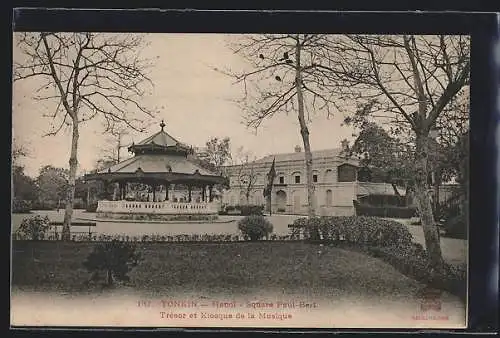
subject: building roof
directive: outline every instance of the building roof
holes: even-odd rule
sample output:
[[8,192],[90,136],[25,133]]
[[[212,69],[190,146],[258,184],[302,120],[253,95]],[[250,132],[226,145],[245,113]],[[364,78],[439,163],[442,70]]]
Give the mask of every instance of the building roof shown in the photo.
[[187,154],[191,152],[191,148],[187,145],[182,143],[177,140],[164,130],[165,124],[162,120],[160,125],[161,129],[160,131],[135,144],[135,143],[130,146],[128,150],[136,154],[153,153],[178,153]]
[[152,135],[136,144],[138,145],[142,145],[153,144],[163,146],[174,146],[180,143],[162,128],[160,131],[153,135]]
[[[266,156],[255,161],[255,163],[272,163],[273,159],[276,158],[276,163],[290,161],[298,161],[305,160],[305,154],[302,150],[301,152],[285,153],[275,154]],[[327,149],[312,151],[312,155],[313,159],[328,158],[341,158],[341,149],[333,148],[335,149]],[[347,160],[347,159],[343,162],[352,164],[357,166],[357,162],[354,160]]]
[[215,173],[211,172],[192,162],[187,158],[179,155],[159,154],[144,154],[140,155],[137,155],[103,170],[98,171],[97,174],[114,173],[128,173],[133,174],[140,168],[144,173],[153,172],[151,173],[169,172],[185,174],[194,174],[198,170],[199,175],[216,175]]
[[192,152],[190,147],[181,143],[164,131],[165,124],[162,120],[160,131],[136,144],[129,147],[129,151],[133,152],[134,156],[121,162],[92,174],[86,175],[86,179],[109,180],[128,180],[155,179],[173,182],[193,182],[225,183],[225,178],[203,167],[195,162],[195,158],[190,157]]

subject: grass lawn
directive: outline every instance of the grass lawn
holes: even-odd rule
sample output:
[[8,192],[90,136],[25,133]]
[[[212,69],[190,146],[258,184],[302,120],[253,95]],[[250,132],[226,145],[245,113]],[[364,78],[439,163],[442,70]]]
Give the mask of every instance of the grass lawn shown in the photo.
[[[161,234],[166,235],[189,234],[239,234],[237,223],[243,216],[219,216],[219,220],[223,223],[164,223],[139,223],[114,221],[98,222],[96,227],[91,230],[97,234],[120,234],[132,236],[140,236],[144,234]],[[51,221],[62,222],[64,217],[63,209],[59,212],[52,210],[47,211],[33,211],[29,214],[12,214],[12,231],[15,231],[20,225],[24,219],[37,215],[48,216]],[[278,235],[285,235],[289,234],[288,224],[292,223],[299,216],[277,215],[267,217],[273,225],[273,232]],[[74,210],[73,221],[81,221],[85,219],[95,219],[97,214],[79,210]],[[88,231],[88,227],[73,227],[73,231]]]
[[[87,285],[90,274],[81,265],[97,242],[62,242],[58,241],[22,242],[14,241],[13,246],[12,270],[11,322],[21,325],[102,325],[163,327],[224,326],[322,327],[464,327],[465,307],[461,300],[445,291],[442,295],[443,308],[440,313],[446,316],[446,321],[431,322],[424,320],[415,320],[413,316],[420,313],[421,301],[418,295],[423,285],[399,272],[389,264],[363,253],[333,246],[293,242],[187,243],[137,243],[144,260],[130,273],[131,283],[107,289],[95,284]],[[246,322],[211,320],[177,322],[160,319],[158,311],[188,311],[188,309],[166,308],[139,309],[136,302],[143,299],[154,301],[160,299],[183,299],[203,303],[211,300],[244,302],[255,301],[294,301],[318,302],[318,309],[279,310],[294,314],[293,321],[256,322],[250,319]],[[206,309],[215,313],[213,308],[201,307],[199,311]]]
[[[166,235],[187,234],[203,234],[207,233],[226,234],[238,234],[237,221],[241,219],[241,216],[220,216],[219,219],[229,223],[195,224],[184,223],[174,224],[123,223],[117,222],[97,222],[97,226],[92,230],[98,234],[123,234],[131,236],[139,236],[145,234],[162,234]],[[457,265],[465,265],[467,262],[467,250],[468,246],[466,240],[441,237],[441,247],[444,259],[449,263]],[[273,232],[278,235],[285,235],[289,234],[288,224],[291,224],[297,218],[303,216],[291,215],[273,215],[265,217],[273,224]],[[36,215],[48,216],[53,221],[63,221],[64,213],[61,209],[60,213],[51,209],[50,211],[34,211],[30,214],[12,214],[12,227],[13,231],[18,228],[24,218],[30,217]],[[422,244],[425,248],[425,242],[422,227],[415,225],[411,225],[409,219],[393,219],[406,225],[413,236],[415,242]],[[80,221],[85,218],[95,218],[95,213],[89,213],[82,210],[74,210],[73,221]],[[87,227],[79,228],[75,226],[74,231],[87,231]]]
[[[329,246],[323,246],[294,242],[264,242],[250,243],[239,243],[209,244],[152,243],[138,244],[144,260],[130,273],[132,289],[149,292],[190,291],[213,293],[249,294],[257,290],[266,290],[270,292],[312,293],[318,295],[338,295],[366,297],[413,298],[422,285],[399,273],[391,266],[379,260],[360,253]],[[28,290],[69,292],[67,293],[89,292],[89,287],[84,285],[91,275],[83,268],[82,263],[95,244],[82,242],[71,243],[42,241],[43,242],[15,242],[13,249],[12,274],[12,285],[17,288]]]

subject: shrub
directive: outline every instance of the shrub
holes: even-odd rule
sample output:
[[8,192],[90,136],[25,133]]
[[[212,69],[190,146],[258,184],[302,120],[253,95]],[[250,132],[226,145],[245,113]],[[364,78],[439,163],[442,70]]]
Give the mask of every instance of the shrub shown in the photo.
[[262,205],[245,205],[240,207],[241,213],[241,215],[245,216],[252,215],[263,215],[264,210],[264,206]]
[[91,280],[95,281],[102,278],[101,273],[105,273],[105,286],[112,286],[115,280],[126,282],[130,280],[128,274],[132,269],[133,267],[137,266],[141,258],[139,253],[137,253],[135,243],[125,242],[114,239],[112,241],[103,243],[95,246],[93,251],[88,256],[82,265],[92,274]]
[[257,215],[250,215],[246,216],[238,222],[238,227],[244,236],[252,241],[260,240],[264,237],[268,237],[269,234],[273,232],[273,227],[271,223],[263,216]]
[[20,226],[16,231],[16,237],[20,239],[29,240],[42,240],[45,238],[50,227],[50,222],[47,216],[43,217],[39,215],[31,217],[23,219],[23,220]]
[[229,205],[225,207],[225,210],[226,214],[231,215],[240,215],[241,213],[240,207],[239,206]]
[[31,201],[25,200],[21,200],[16,198],[13,200],[12,207],[12,213],[29,213],[31,210]]
[[361,204],[355,200],[354,207],[355,205],[356,215],[361,216],[374,216],[378,217],[399,218],[410,218],[415,216],[416,212],[416,208],[412,207],[385,206],[374,206]]
[[279,208],[278,207],[277,212],[281,212],[284,213],[286,211],[285,208]]
[[359,197],[359,201],[362,205],[377,206],[379,207],[384,206],[396,206],[403,207],[407,205],[407,201],[405,196],[390,195],[384,194],[370,194],[370,195]]
[[92,203],[88,204],[86,208],[86,211],[89,212],[96,212],[98,205],[97,201]]
[[396,221],[381,219],[376,217],[358,216],[322,216],[324,217],[304,218],[296,219],[291,226],[293,234],[297,234],[297,229],[301,229],[305,239],[313,240],[317,238],[316,229],[319,231],[319,237],[325,241],[343,241],[357,244],[375,246],[409,246],[412,242],[412,236],[408,229],[402,224]]
[[218,214],[225,215],[229,214],[232,215],[240,215],[244,216],[253,215],[263,215],[264,209],[264,205],[228,205],[223,208],[223,210]]
[[58,204],[56,201],[50,200],[40,200],[42,201],[38,201],[34,202],[32,206],[32,210],[55,210]]

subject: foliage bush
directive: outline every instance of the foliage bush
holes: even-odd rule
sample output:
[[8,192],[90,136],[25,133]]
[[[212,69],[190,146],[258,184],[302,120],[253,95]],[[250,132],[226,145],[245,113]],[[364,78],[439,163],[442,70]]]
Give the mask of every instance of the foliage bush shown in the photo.
[[96,245],[93,250],[88,256],[82,265],[92,274],[91,280],[96,281],[104,277],[105,277],[105,285],[110,286],[116,281],[128,282],[130,279],[128,274],[132,269],[133,267],[137,266],[141,258],[134,243],[112,240],[112,241]]
[[86,209],[86,203],[80,199],[79,200],[75,200],[73,204],[73,208],[76,209]]
[[259,240],[265,237],[267,238],[273,230],[273,226],[264,216],[258,215],[250,215],[246,216],[238,222],[238,228],[242,233],[244,237],[253,241]]
[[32,210],[53,210],[57,208],[58,204],[58,202],[53,200],[40,200],[35,202],[34,202],[32,206]]
[[410,218],[416,216],[416,208],[412,207],[385,206],[374,206],[361,204],[355,200],[354,207],[355,205],[356,215],[361,216],[373,216],[377,217],[400,218]]
[[407,201],[405,196],[390,195],[384,194],[372,194],[358,198],[359,202],[363,205],[376,206],[380,207],[383,206],[390,206],[403,207],[407,205]]
[[43,217],[38,215],[23,219],[22,223],[16,231],[15,235],[17,239],[32,240],[41,240],[45,239],[50,228],[50,221],[47,216]]
[[218,213],[221,215],[229,215],[227,214],[236,215],[234,214],[239,215],[245,216],[252,215],[263,215],[264,209],[264,205],[228,205],[223,208],[224,209]]
[[245,216],[252,215],[261,215],[262,217],[264,210],[264,206],[262,205],[245,205],[240,207],[241,213],[241,215]]
[[14,198],[12,205],[12,213],[28,213],[31,211],[31,207],[32,205],[31,201],[18,199]]
[[305,218],[297,218],[291,226],[292,233],[296,235],[302,232],[305,239],[314,240],[318,236],[314,234],[317,228],[319,231],[319,237],[324,241],[342,241],[350,243],[373,246],[406,246],[411,245],[413,237],[407,228],[402,224],[398,222],[390,220],[386,220],[375,217],[359,216],[321,216],[323,217]]

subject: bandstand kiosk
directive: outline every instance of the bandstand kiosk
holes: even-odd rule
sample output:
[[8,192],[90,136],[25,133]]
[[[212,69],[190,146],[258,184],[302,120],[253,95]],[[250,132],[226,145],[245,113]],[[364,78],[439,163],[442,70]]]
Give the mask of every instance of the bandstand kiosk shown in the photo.
[[[176,140],[164,130],[165,126],[163,120],[160,125],[161,130],[137,144],[133,144],[127,149],[135,155],[110,167],[85,176],[85,181],[98,180],[103,181],[106,188],[111,184],[118,184],[118,192],[113,200],[98,200],[97,217],[102,218],[142,220],[212,220],[217,218],[219,207],[219,201],[214,201],[213,190],[215,185],[223,185],[228,183],[225,178],[202,167],[190,158],[192,154],[192,148]],[[130,186],[134,183],[141,183],[149,186],[152,193],[147,200],[130,198]],[[187,197],[181,201],[174,201],[171,197],[171,189],[173,185],[186,187]],[[193,202],[192,195],[193,189],[201,191],[201,196]]]

